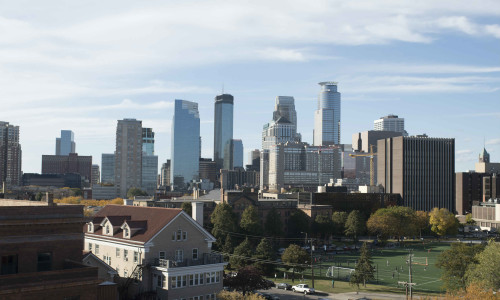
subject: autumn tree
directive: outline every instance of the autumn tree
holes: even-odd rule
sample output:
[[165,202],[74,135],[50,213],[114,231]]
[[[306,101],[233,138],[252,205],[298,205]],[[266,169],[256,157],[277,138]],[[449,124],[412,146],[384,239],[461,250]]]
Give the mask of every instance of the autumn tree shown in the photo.
[[475,225],[476,223],[476,221],[472,218],[472,214],[470,213],[466,215],[466,224],[471,225]]
[[440,236],[447,234],[456,234],[458,230],[458,225],[459,225],[458,221],[454,215],[445,208],[434,208],[430,214],[430,218],[429,222],[431,226],[431,230],[435,233]]
[[479,283],[472,283],[464,289],[456,291],[448,291],[444,297],[440,296],[433,299],[440,300],[479,300],[477,299],[484,300],[500,300],[500,296],[497,292],[490,288],[490,289],[486,288]]
[[253,235],[261,235],[262,233],[262,228],[258,214],[257,208],[255,206],[251,205],[250,204],[243,212],[241,216],[240,224],[240,227],[245,233]]
[[492,289],[498,291],[500,288],[500,244],[492,240],[490,240],[488,244],[481,253],[479,253],[474,257],[477,262],[470,265],[466,273],[467,281],[470,283],[479,283],[485,288]]
[[359,291],[359,285],[362,284],[366,288],[366,281],[374,279],[375,267],[373,266],[373,262],[371,256],[370,251],[367,246],[366,242],[364,242],[360,250],[360,257],[357,262],[355,269],[350,278],[350,284],[357,286]]
[[357,243],[358,239],[358,238],[365,230],[365,222],[362,215],[361,214],[358,210],[353,210],[348,216],[345,225],[345,235],[353,237],[355,243]]
[[422,231],[428,229],[430,225],[429,226],[429,222],[430,216],[429,218],[429,213],[425,211],[416,211],[415,214],[415,218],[414,222],[415,228],[419,233],[420,237],[422,237]]
[[135,187],[131,187],[127,192],[127,197],[128,199],[132,199],[136,196],[148,196],[147,192],[146,192],[139,188]]
[[389,236],[397,236],[399,242],[401,236],[405,236],[413,234],[416,228],[415,223],[416,214],[414,210],[408,207],[396,206],[378,209],[373,215],[371,215],[367,222],[367,226],[369,231],[380,236],[385,239]]
[[237,231],[236,219],[233,213],[231,206],[226,203],[217,204],[211,216],[211,222],[213,225],[212,234],[217,240],[217,247],[221,248],[224,242],[225,242],[225,238],[228,233],[232,233]]
[[295,272],[303,270],[304,269],[303,265],[308,263],[310,259],[306,251],[299,246],[295,244],[291,244],[288,248],[286,248],[281,258],[284,263],[290,268],[292,268],[292,282],[294,282]]

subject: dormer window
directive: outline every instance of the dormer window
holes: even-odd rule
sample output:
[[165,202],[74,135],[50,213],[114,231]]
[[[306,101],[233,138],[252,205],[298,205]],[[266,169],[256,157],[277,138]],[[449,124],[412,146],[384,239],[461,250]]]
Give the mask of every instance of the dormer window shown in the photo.
[[88,225],[88,229],[87,227],[89,233],[93,233],[93,225],[91,221]]
[[129,231],[128,227],[125,227],[124,230],[124,237],[127,238],[129,237]]
[[107,225],[106,226],[106,234],[110,234],[110,228],[109,224]]

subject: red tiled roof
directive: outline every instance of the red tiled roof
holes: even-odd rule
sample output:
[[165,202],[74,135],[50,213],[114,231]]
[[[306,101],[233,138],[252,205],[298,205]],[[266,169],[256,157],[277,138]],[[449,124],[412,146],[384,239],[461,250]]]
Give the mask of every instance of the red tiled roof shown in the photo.
[[[99,220],[101,217],[99,224],[105,216],[109,219],[116,217],[120,217],[124,220],[123,216],[131,217],[127,219],[127,223],[133,228],[132,224],[137,225],[142,221],[147,221],[147,226],[133,235],[130,239],[123,239],[123,232],[121,229],[117,230],[113,236],[115,238],[119,238],[125,240],[130,240],[142,242],[147,242],[182,211],[181,209],[171,208],[143,207],[137,206],[113,205],[108,205],[103,208],[95,215],[94,220]],[[85,233],[90,235],[94,234],[104,238],[109,237],[102,234],[102,228],[95,230],[94,233],[88,233],[86,226],[85,225],[84,230]]]

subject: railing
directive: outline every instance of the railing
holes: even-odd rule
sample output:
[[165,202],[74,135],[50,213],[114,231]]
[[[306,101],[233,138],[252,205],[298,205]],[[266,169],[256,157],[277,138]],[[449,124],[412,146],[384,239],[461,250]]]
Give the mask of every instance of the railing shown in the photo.
[[151,265],[161,267],[168,268],[185,267],[201,265],[215,264],[224,262],[223,256],[219,254],[211,253],[205,253],[198,259],[185,259],[181,260],[169,259],[160,259],[156,258],[151,261]]

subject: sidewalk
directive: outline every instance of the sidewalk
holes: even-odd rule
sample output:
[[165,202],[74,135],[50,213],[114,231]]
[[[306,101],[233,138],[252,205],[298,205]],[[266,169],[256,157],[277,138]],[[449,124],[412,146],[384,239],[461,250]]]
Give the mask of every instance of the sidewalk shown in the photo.
[[334,294],[330,293],[328,297],[329,299],[342,300],[357,299],[365,297],[373,300],[378,299],[399,300],[405,300],[406,296],[405,295],[393,294],[373,293],[359,292],[359,294],[356,294],[356,292],[349,292],[347,293],[342,293]]

